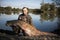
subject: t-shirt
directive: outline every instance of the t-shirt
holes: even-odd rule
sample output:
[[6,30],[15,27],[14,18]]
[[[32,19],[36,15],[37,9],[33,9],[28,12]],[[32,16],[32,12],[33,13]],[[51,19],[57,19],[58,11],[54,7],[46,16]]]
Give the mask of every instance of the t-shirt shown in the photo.
[[18,20],[21,20],[30,24],[32,24],[32,20],[30,19],[32,19],[30,15],[26,15],[22,14],[20,16],[19,14]]

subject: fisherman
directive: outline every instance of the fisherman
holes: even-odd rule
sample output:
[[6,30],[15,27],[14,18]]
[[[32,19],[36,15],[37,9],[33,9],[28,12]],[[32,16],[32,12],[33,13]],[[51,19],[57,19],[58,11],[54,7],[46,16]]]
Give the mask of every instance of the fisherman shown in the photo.
[[18,20],[21,20],[32,25],[32,19],[30,15],[29,14],[29,9],[27,7],[23,7],[22,12],[22,13],[23,14],[19,15]]
[[[22,10],[22,14],[19,15],[18,20],[24,21],[25,22],[31,25],[32,25],[32,19],[30,15],[29,14],[29,9],[27,7],[23,7]],[[25,31],[20,28],[20,32],[24,33],[23,34],[23,35],[27,35],[23,32]]]

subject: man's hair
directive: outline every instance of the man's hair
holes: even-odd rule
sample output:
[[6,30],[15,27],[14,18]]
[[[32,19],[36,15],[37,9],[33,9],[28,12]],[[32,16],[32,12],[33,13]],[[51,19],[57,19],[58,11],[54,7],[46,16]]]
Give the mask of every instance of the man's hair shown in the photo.
[[29,8],[25,7],[23,7],[22,10],[23,13],[23,9],[26,8],[28,11],[29,14]]

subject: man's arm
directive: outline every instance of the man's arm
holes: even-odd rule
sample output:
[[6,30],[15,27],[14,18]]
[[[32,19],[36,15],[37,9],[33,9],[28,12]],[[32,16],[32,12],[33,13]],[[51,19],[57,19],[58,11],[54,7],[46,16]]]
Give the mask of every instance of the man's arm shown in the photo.
[[33,25],[31,16],[29,15],[30,20],[29,18],[29,24]]
[[19,15],[18,20],[21,20],[21,15]]

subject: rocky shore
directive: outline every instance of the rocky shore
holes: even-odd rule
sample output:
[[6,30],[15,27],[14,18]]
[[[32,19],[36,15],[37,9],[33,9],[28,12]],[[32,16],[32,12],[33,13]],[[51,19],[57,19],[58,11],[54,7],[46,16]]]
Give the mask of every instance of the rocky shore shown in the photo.
[[8,32],[5,33],[1,32],[0,33],[0,40],[60,40],[60,36],[56,35],[48,36],[50,35],[42,35],[35,37],[23,36],[21,36],[14,34],[9,33],[11,34],[7,34]]
[[23,36],[19,35],[12,31],[0,29],[0,40],[60,40],[60,36],[56,34],[54,35],[49,34],[51,35],[40,35],[35,37]]

